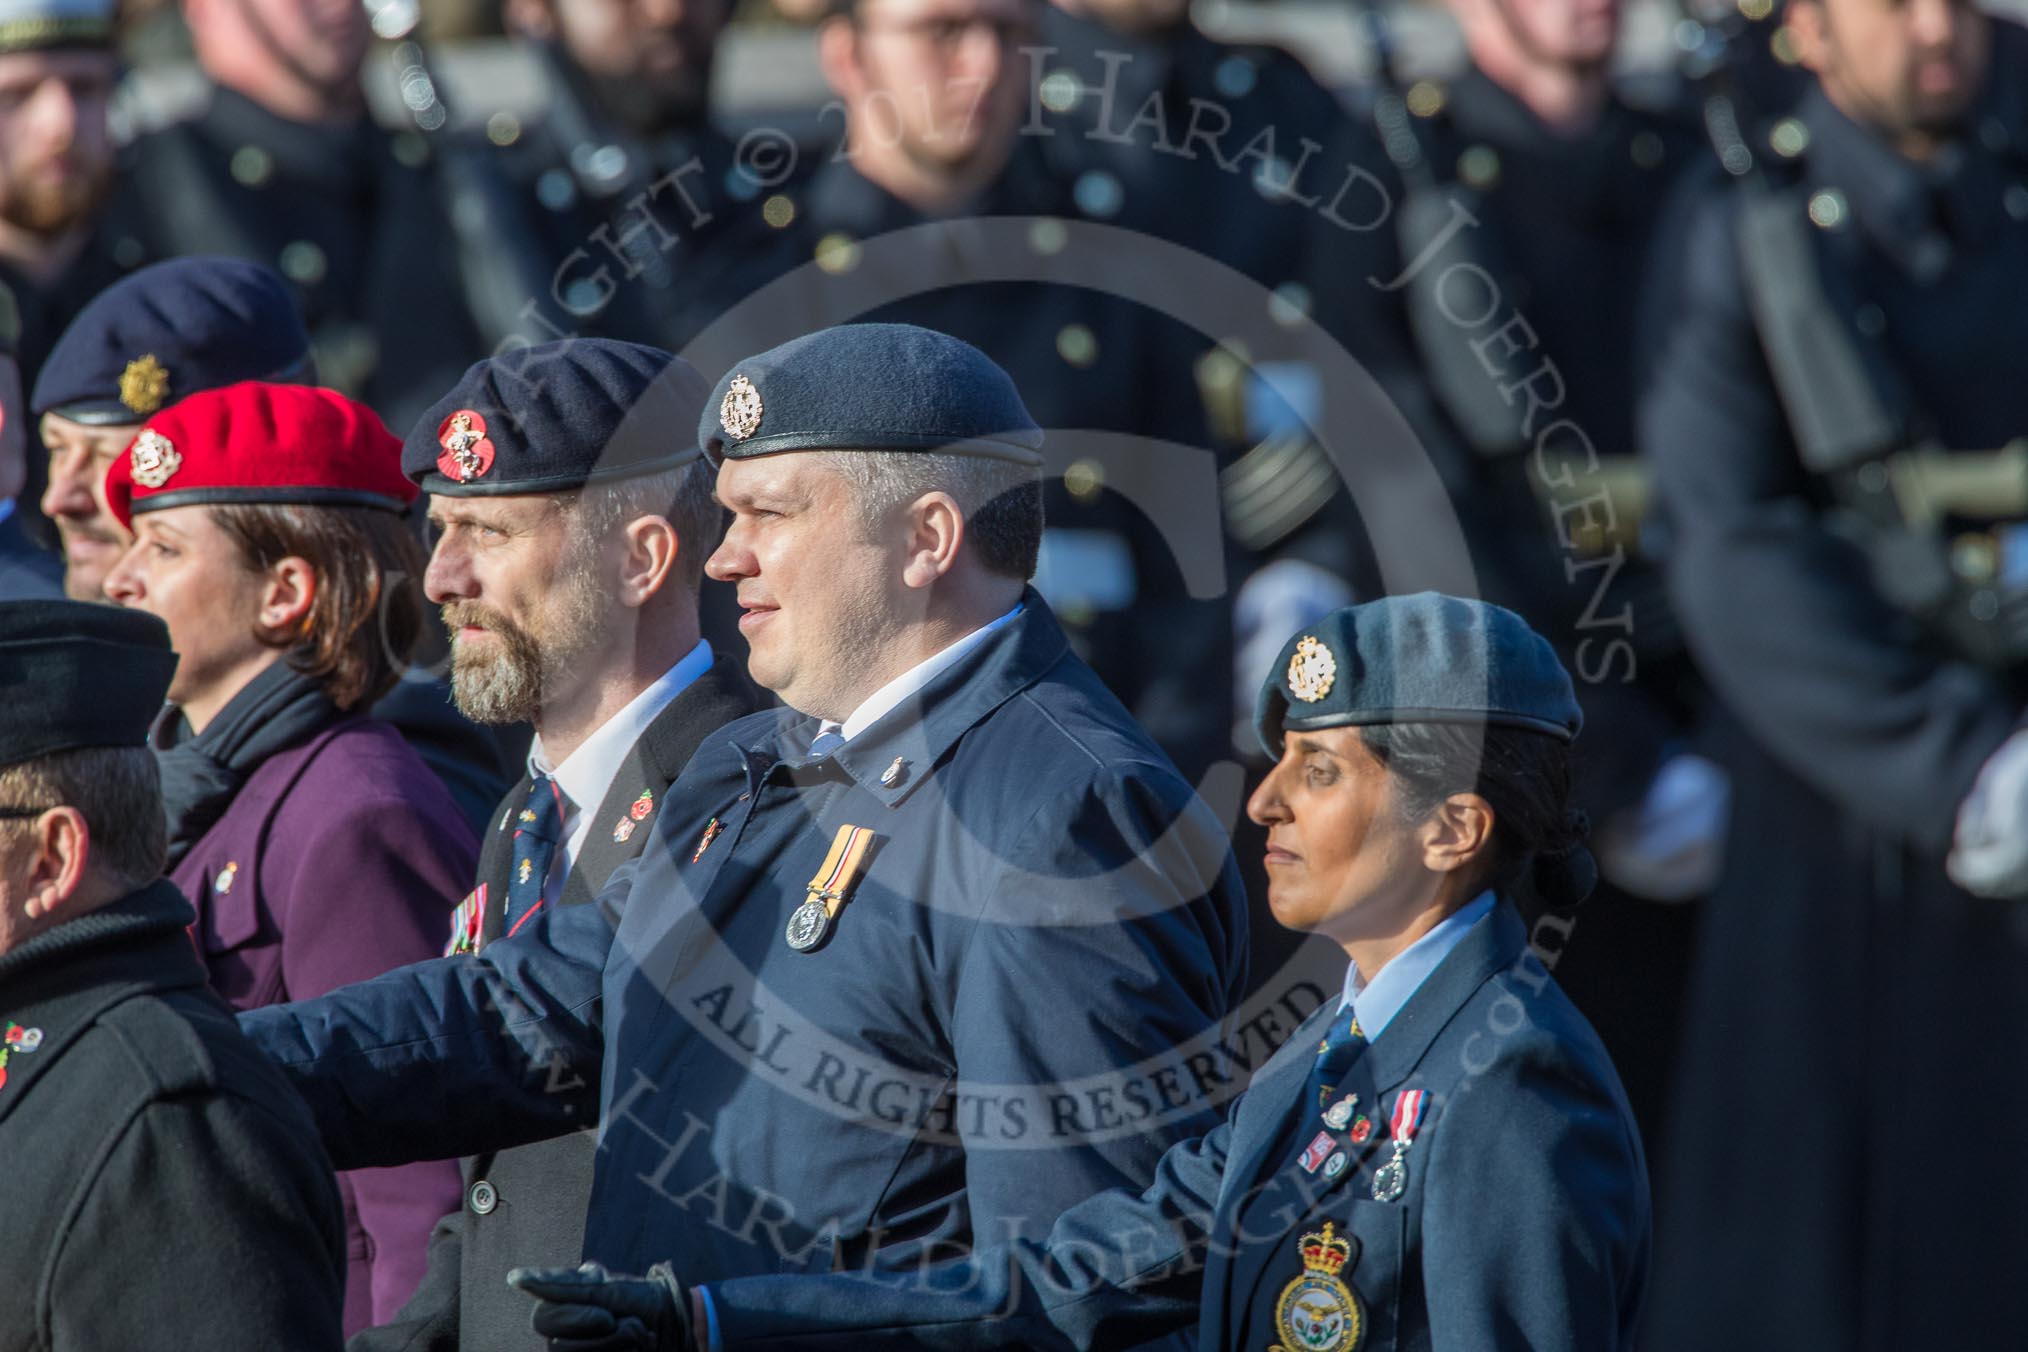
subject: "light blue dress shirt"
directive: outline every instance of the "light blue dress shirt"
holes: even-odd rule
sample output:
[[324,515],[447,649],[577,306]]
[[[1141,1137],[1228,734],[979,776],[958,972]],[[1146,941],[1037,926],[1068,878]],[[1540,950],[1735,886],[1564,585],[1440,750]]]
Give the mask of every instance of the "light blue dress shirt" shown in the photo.
[[1450,915],[1383,966],[1370,982],[1363,980],[1355,962],[1348,967],[1340,1009],[1352,1006],[1360,1029],[1369,1042],[1374,1041],[1471,928],[1488,915],[1495,904],[1494,892],[1488,890]]

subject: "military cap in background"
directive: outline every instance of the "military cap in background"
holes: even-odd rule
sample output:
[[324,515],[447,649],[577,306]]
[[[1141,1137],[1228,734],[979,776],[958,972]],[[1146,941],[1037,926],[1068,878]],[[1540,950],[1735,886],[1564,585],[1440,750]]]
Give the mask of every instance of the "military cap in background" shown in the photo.
[[0,53],[42,50],[67,47],[111,47],[115,40],[118,0],[0,0]]
[[403,443],[402,468],[407,478],[429,493],[454,496],[504,495],[565,491],[596,483],[665,471],[695,460],[700,454],[694,435],[709,386],[689,362],[653,347],[610,339],[577,338],[529,347],[474,363],[456,386],[425,413]]
[[106,474],[106,506],[130,529],[134,514],[192,504],[282,503],[318,506],[361,506],[401,512],[419,495],[400,469],[401,445],[371,409],[330,389],[249,382],[192,395],[150,420]]
[[0,689],[7,691],[8,716],[0,722],[0,765],[16,764],[60,751],[99,747],[139,747],[145,745],[150,726],[162,707],[177,661],[164,622],[137,610],[64,600],[0,602]]
[[290,381],[312,378],[309,336],[287,283],[274,271],[253,262],[215,257],[185,257],[146,267],[114,284],[89,303],[68,326],[41,369],[30,402],[33,415],[51,412],[87,425],[135,424],[191,394],[247,380]]
[[1302,630],[1285,645],[1258,698],[1254,726],[1267,753],[1279,756],[1283,732],[1406,722],[1444,722],[1513,727],[1545,733],[1567,742],[1578,734],[1583,721],[1570,678],[1549,643],[1514,612],[1483,601],[1427,592],[1389,597],[1337,610]]
[[713,391],[699,428],[699,443],[715,461],[810,450],[926,451],[984,456],[1040,467],[1042,436],[1009,375],[976,347],[943,333],[911,325],[870,323],[836,326],[806,335],[735,364]]

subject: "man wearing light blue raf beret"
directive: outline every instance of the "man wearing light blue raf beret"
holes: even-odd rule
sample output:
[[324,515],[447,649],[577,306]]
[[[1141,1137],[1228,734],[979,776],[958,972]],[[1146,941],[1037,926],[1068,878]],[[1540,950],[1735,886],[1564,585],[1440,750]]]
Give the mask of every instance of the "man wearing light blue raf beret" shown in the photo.
[[1342,609],[1289,638],[1257,702],[1256,733],[1276,764],[1248,805],[1267,830],[1267,903],[1280,924],[1329,937],[1350,957],[1343,997],[1318,1008],[1207,1136],[1170,1148],[1146,1192],[1109,1191],[1063,1213],[1048,1236],[903,1273],[744,1277],[686,1290],[680,1258],[640,1279],[614,1279],[594,1268],[517,1274],[557,1347],[588,1348],[1128,1348],[1168,1330],[1192,1329],[1200,1352],[1380,1352],[1384,1349],[1607,1352],[1632,1346],[1648,1265],[1650,1212],[1643,1153],[1619,1080],[1597,1036],[1531,953],[1510,897],[1525,879],[1553,907],[1576,906],[1595,880],[1580,817],[1568,808],[1567,747],[1582,723],[1570,681],[1549,645],[1509,610],[1426,592]]
[[698,433],[733,521],[707,572],[737,590],[753,676],[789,706],[739,720],[706,739],[653,815],[650,846],[588,905],[542,913],[477,954],[406,969],[310,1002],[248,1013],[242,1024],[306,1096],[341,1167],[476,1152],[600,1124],[584,1256],[623,1272],[670,1260],[696,1281],[861,1265],[884,1270],[1044,1231],[1060,1212],[1106,1187],[1146,1187],[1166,1146],[1211,1128],[1232,1087],[1214,1053],[1247,975],[1243,899],[1223,830],[1180,775],[1070,648],[1047,604],[1028,586],[1041,532],[1040,433],[1007,375],[969,344],[909,325],[830,327],[735,364],[711,392]]

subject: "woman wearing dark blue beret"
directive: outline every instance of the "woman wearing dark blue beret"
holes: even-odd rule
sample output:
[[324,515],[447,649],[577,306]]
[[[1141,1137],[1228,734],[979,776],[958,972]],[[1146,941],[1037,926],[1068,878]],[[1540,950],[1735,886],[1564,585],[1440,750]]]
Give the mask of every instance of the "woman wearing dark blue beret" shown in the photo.
[[1650,1208],[1642,1147],[1617,1076],[1599,1040],[1532,950],[1512,898],[1524,889],[1557,910],[1576,906],[1594,881],[1581,818],[1568,807],[1568,748],[1582,721],[1569,679],[1546,642],[1509,610],[1428,592],[1345,608],[1291,638],[1257,703],[1256,728],[1276,764],[1247,807],[1267,832],[1268,904],[1282,924],[1334,939],[1350,958],[1342,999],[1327,1000],[1260,1071],[1213,1132],[1170,1149],[1145,1194],[1100,1193],[1059,1216],[1047,1237],[892,1276],[747,1277],[686,1291],[677,1272],[616,1279],[594,1268],[515,1277],[537,1299],[536,1326],[575,1347],[1129,1347],[1193,1325],[1200,1352],[1603,1351],[1631,1345],[1649,1258]]

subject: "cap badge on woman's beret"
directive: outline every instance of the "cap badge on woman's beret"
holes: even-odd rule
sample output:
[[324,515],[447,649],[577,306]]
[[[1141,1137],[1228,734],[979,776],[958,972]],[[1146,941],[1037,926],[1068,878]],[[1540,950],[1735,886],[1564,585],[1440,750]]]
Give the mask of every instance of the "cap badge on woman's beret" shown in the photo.
[[149,353],[127,363],[118,383],[118,392],[121,403],[138,415],[147,416],[159,411],[166,401],[170,390],[170,374],[153,354]]
[[461,483],[480,477],[493,465],[496,450],[488,437],[484,418],[473,410],[459,409],[448,416],[439,427],[438,440],[443,449],[436,462],[438,470],[448,478]]
[[744,440],[759,430],[765,408],[760,393],[748,377],[738,373],[732,378],[721,404],[720,422],[727,434],[736,440]]
[[1337,673],[1336,661],[1329,648],[1314,636],[1305,635],[1299,642],[1290,659],[1287,672],[1287,684],[1291,693],[1306,703],[1315,703],[1329,694]]
[[160,489],[182,466],[182,457],[168,438],[149,428],[141,432],[132,445],[132,478],[135,483],[150,489]]

